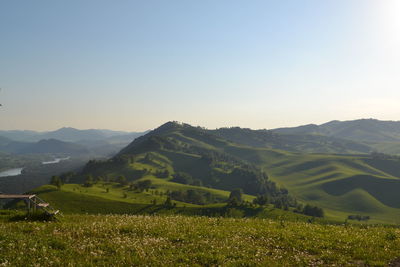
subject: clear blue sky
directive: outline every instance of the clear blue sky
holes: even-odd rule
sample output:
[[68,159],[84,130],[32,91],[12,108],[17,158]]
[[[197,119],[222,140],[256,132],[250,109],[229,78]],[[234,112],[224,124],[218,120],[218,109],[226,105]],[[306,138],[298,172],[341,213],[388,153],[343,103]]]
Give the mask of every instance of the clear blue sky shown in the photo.
[[207,127],[238,126],[256,128],[271,128],[312,123],[321,123],[335,119],[375,118],[389,120],[400,120],[400,0],[278,0],[270,1],[200,0],[160,1],[108,0],[39,0],[35,1],[5,0],[0,2],[0,85],[3,89],[0,93],[0,129],[23,129],[50,130],[65,126],[80,128],[102,128],[138,131],[156,127],[170,119]]

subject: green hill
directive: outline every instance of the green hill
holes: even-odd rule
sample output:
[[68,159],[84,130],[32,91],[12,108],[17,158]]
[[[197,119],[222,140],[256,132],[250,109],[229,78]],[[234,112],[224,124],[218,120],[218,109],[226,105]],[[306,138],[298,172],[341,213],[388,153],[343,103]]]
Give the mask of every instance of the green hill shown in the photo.
[[400,188],[400,180],[398,175],[400,170],[400,161],[396,159],[379,159],[366,155],[353,156],[339,155],[307,154],[262,150],[245,149],[242,154],[241,149],[237,148],[233,152],[237,155],[243,155],[245,159],[251,160],[267,170],[270,178],[288,189],[293,196],[302,201],[323,207],[329,218],[345,219],[348,214],[359,214],[371,216],[375,222],[381,222],[400,223],[400,197],[397,193]]
[[374,150],[371,146],[355,141],[342,139],[334,137],[316,134],[312,134],[313,132],[298,133],[295,131],[287,133],[283,133],[265,130],[254,130],[234,127],[232,128],[223,128],[208,131],[208,132],[220,137],[238,144],[255,147],[262,148],[278,149],[295,152],[310,153],[339,153],[343,154],[358,153],[368,153]]
[[346,140],[364,144],[377,151],[390,154],[400,154],[400,121],[382,121],[374,119],[359,119],[361,120],[343,121],[333,121],[320,125],[313,124],[296,127],[281,128],[272,130],[272,132],[276,134],[293,135],[303,135],[320,136],[317,138],[326,137],[337,138],[341,140]]
[[[170,122],[147,134],[137,139],[124,149],[114,158],[105,162],[90,162],[83,171],[83,175],[91,174],[97,176],[103,176],[114,178],[123,173],[131,182],[147,174],[152,174],[156,176],[163,176],[162,173],[166,173],[165,178],[169,180],[187,180],[179,182],[226,190],[240,188],[246,193],[254,195],[261,194],[269,194],[273,197],[286,196],[287,192],[276,187],[274,183],[268,179],[267,175],[254,165],[230,154],[224,152],[224,148],[231,144],[227,141],[210,134],[205,130],[187,125]],[[185,176],[184,178],[178,176]]]
[[[113,158],[103,161],[90,161],[80,173],[64,182],[80,184],[96,181],[100,183],[118,183],[128,186],[135,187],[139,181],[150,180],[152,185],[151,190],[158,190],[163,196],[138,195],[134,197],[129,190],[119,192],[116,199],[109,199],[113,194],[93,193],[92,190],[105,190],[96,186],[86,190],[86,196],[101,197],[108,200],[134,204],[147,205],[152,201],[164,202],[167,194],[177,203],[185,203],[189,206],[197,205],[201,208],[219,203],[226,203],[230,191],[240,188],[247,194],[246,200],[250,202],[258,195],[265,195],[267,203],[293,210],[301,205],[309,204],[323,208],[328,219],[343,221],[350,215],[370,216],[370,222],[383,223],[399,223],[400,215],[400,198],[396,193],[400,188],[400,163],[399,158],[377,154],[358,154],[353,155],[300,153],[234,143],[224,138],[222,134],[185,124],[169,122],[143,136],[136,139]],[[225,132],[240,134],[240,139],[244,138],[247,131],[243,129],[224,129]],[[249,132],[250,140],[254,140],[254,132]],[[125,191],[127,199],[121,199]],[[67,193],[74,192],[63,189]]]

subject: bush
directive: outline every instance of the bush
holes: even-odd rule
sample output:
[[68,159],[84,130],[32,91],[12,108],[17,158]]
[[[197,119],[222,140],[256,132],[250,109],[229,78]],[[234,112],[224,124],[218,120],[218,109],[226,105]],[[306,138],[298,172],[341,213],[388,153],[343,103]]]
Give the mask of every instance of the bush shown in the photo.
[[303,210],[303,214],[310,216],[317,217],[324,217],[324,213],[323,209],[316,206],[306,205]]
[[370,220],[370,216],[354,215],[350,215],[349,214],[348,219],[351,220],[366,221]]

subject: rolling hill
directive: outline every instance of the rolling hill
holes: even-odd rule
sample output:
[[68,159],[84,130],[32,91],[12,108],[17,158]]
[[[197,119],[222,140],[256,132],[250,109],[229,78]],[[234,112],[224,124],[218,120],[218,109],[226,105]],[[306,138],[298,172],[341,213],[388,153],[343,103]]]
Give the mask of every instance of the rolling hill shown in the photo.
[[271,179],[287,188],[291,194],[299,200],[323,207],[328,217],[344,220],[349,214],[360,214],[372,217],[374,222],[383,222],[398,223],[400,214],[400,197],[397,193],[400,189],[400,160],[395,157],[383,159],[368,155],[345,155],[311,154],[294,153],[285,151],[237,147],[230,149],[230,153],[252,162],[266,170]]
[[374,119],[359,119],[361,120],[345,121],[333,121],[320,125],[311,124],[303,126],[288,128],[282,128],[271,130],[276,133],[287,134],[303,134],[320,135],[357,141],[372,143],[400,142],[400,121],[382,121]]
[[[269,148],[265,148],[265,136],[275,134],[255,132],[240,128],[211,130],[179,123],[169,122],[143,136],[136,139],[115,157],[105,162],[90,162],[85,168],[80,178],[82,183],[84,175],[92,174],[93,176],[116,177],[121,174],[133,181],[142,177],[144,173],[156,176],[157,173],[167,170],[169,174],[167,181],[172,182],[174,173],[187,173],[191,180],[203,186],[224,190],[230,190],[239,187],[249,194],[254,196],[274,188],[278,188],[277,193],[288,190],[289,194],[301,202],[323,207],[328,218],[344,221],[348,215],[356,214],[371,216],[371,222],[385,222],[396,223],[400,214],[400,198],[396,193],[400,188],[400,160],[396,157],[379,158],[372,154],[333,154],[301,153]],[[246,135],[249,136],[247,144],[243,144]],[[272,179],[277,185],[270,183]],[[237,142],[231,140],[236,138]]]
[[293,133],[289,134],[283,133],[278,133],[274,131],[262,130],[254,130],[235,127],[230,128],[223,128],[207,131],[210,133],[235,143],[255,147],[277,149],[295,152],[310,153],[338,153],[342,154],[359,153],[369,153],[373,151],[372,147],[365,144],[350,140],[327,136],[319,135],[313,135],[310,133]]
[[255,195],[269,192],[274,196],[286,195],[285,191],[277,188],[260,169],[251,164],[231,155],[224,153],[223,148],[231,143],[212,135],[202,129],[183,124],[168,122],[151,132],[136,139],[111,160],[104,162],[89,162],[82,174],[91,174],[97,176],[103,176],[116,177],[122,173],[130,180],[134,180],[146,173],[154,174],[166,172],[168,178],[179,175],[184,177],[174,177],[175,180],[188,180],[185,182],[223,190],[232,190],[239,187],[246,193]]
[[[376,154],[368,154],[368,146],[355,142],[334,137],[317,136],[313,139],[311,134],[280,134],[263,130],[258,131],[239,128],[226,128],[211,130],[174,122],[169,122],[142,136],[137,138],[124,148],[115,156],[107,160],[91,160],[83,169],[68,182],[79,184],[85,183],[89,177],[95,180],[114,183],[123,178],[129,184],[149,179],[155,188],[164,192],[187,192],[192,189],[203,196],[207,194],[220,199],[222,195],[209,190],[221,190],[225,192],[240,188],[252,198],[264,194],[268,196],[270,203],[281,201],[295,208],[298,203],[315,205],[323,208],[328,219],[343,221],[350,215],[371,216],[371,222],[380,223],[397,223],[400,216],[400,197],[396,194],[400,189],[400,162],[399,157]],[[309,153],[320,149],[326,153]],[[285,144],[290,144],[291,149],[285,148]],[[183,199],[182,194],[176,200]]]

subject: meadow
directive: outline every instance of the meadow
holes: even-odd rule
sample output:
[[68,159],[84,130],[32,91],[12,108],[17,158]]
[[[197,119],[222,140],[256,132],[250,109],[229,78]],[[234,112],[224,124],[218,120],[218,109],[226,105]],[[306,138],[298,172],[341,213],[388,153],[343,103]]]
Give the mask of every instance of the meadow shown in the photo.
[[399,262],[400,240],[400,229],[394,227],[349,225],[326,225],[302,222],[296,222],[251,218],[244,219],[177,216],[97,215],[66,215],[56,222],[16,221],[12,219],[15,214],[9,211],[3,211],[0,216],[0,266],[53,266],[57,265],[100,266],[133,265],[162,266],[315,266],[386,266],[391,263]]

